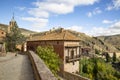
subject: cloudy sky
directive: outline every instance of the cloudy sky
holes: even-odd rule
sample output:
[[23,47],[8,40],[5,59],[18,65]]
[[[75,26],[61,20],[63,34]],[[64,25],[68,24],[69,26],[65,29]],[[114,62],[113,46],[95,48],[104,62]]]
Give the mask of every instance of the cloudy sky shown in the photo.
[[35,31],[43,31],[48,30],[54,27],[55,28],[62,27],[66,29],[70,29],[85,33],[89,35],[97,36],[102,35],[109,35],[120,34],[120,0],[1,0],[0,3],[0,23],[5,24],[9,24],[9,20],[10,21],[14,11],[15,16],[15,20],[16,20],[19,26],[19,27],[24,28]]

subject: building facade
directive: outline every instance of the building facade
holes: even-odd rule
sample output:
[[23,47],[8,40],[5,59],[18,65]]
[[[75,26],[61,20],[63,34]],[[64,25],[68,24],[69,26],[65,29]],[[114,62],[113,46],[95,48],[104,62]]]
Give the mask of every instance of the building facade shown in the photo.
[[65,71],[73,73],[79,72],[79,61],[81,52],[81,48],[79,44],[79,40],[80,42],[79,38],[78,38],[74,35],[68,31],[63,29],[62,27],[61,29],[60,29],[56,31],[48,31],[42,34],[40,34],[36,36],[31,36],[30,38],[27,42],[27,50],[31,50],[36,51],[36,48],[39,46],[53,46],[54,50],[59,56],[62,62],[61,66],[60,67],[60,71],[63,72]]
[[5,49],[5,45],[4,40],[5,42],[6,32],[5,31],[0,29],[0,56],[5,56],[6,55],[5,51],[6,53]]

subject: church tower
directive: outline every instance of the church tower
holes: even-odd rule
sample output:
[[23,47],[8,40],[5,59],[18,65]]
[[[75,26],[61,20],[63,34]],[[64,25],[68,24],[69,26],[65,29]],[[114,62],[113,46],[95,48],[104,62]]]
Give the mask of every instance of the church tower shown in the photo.
[[13,12],[13,16],[10,22],[9,23],[8,29],[8,33],[10,33],[12,27],[16,26],[17,24],[14,18],[14,14]]

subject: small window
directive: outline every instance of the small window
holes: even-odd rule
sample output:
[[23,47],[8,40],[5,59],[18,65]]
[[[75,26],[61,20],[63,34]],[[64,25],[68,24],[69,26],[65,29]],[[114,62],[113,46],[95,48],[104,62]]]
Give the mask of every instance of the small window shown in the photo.
[[3,34],[4,34],[4,32],[0,33]]
[[73,62],[73,65],[75,65],[75,62]]
[[74,50],[72,50],[71,53],[71,57],[73,60],[74,56]]
[[59,44],[58,40],[57,43],[58,44]]

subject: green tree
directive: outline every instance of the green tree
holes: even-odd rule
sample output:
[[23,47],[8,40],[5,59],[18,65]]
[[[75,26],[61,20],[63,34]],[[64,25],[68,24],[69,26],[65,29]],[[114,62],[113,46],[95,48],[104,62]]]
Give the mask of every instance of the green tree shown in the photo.
[[27,39],[24,37],[25,36],[21,34],[21,32],[18,27],[16,23],[15,25],[11,27],[10,33],[7,33],[6,36],[6,41],[5,39],[6,43],[6,47],[8,51],[15,51],[16,50],[16,46],[17,44],[21,44]]
[[114,51],[113,55],[112,60],[113,58],[113,62],[116,62],[116,53]]
[[98,71],[98,67],[97,60],[98,59],[94,58],[94,62],[93,75],[94,79],[97,80],[98,78],[97,77]]
[[106,62],[110,62],[111,60],[110,56],[107,52],[106,54]]
[[120,73],[113,68],[111,64],[107,63],[101,58],[89,58],[91,59],[86,59],[87,63],[89,60],[89,63],[85,64],[83,68],[84,68],[84,69],[82,73],[83,74],[79,74],[81,75],[89,78],[92,80],[119,80],[120,78]]
[[100,54],[100,51],[96,49],[95,50],[95,54]]
[[37,49],[37,53],[42,60],[43,58],[43,60],[45,63],[54,74],[57,75],[58,70],[59,72],[60,61],[59,57],[54,51],[53,47],[52,46],[44,47],[38,46]]

